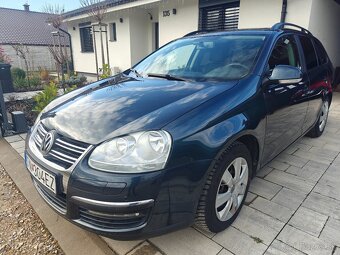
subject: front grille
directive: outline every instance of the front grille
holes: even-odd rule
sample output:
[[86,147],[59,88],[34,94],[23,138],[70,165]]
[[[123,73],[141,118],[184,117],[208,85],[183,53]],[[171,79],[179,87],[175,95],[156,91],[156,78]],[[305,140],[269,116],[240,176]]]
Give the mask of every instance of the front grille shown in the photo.
[[[72,166],[88,148],[91,145],[81,142],[59,135],[58,135],[49,153],[47,155],[43,156],[48,160],[61,166],[66,169]],[[49,130],[41,123],[37,126],[37,131],[34,136],[33,139],[37,147],[40,148],[43,140],[46,134]]]
[[66,196],[63,192],[61,195],[56,196],[52,195],[42,187],[34,180],[34,184],[39,193],[44,199],[44,200],[54,208],[61,213],[65,214],[66,212]]
[[80,221],[88,224],[99,229],[105,230],[115,229],[115,230],[131,228],[136,228],[141,226],[146,223],[147,218],[148,210],[146,209],[137,213],[125,214],[111,214],[105,213],[105,214],[98,212],[93,212],[84,208],[79,207],[79,211]]

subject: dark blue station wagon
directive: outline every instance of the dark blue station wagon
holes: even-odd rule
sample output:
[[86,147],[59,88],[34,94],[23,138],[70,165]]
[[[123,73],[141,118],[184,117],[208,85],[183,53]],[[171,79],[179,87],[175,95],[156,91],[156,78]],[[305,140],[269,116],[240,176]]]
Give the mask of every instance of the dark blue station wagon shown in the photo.
[[269,29],[239,30],[230,32],[195,32],[166,45],[123,73],[78,89],[58,98],[48,105],[39,116],[26,140],[25,162],[39,193],[50,206],[67,219],[84,228],[102,235],[117,239],[133,239],[156,235],[195,224],[211,232],[218,232],[227,228],[235,219],[240,211],[246,197],[250,181],[257,171],[302,136],[319,137],[324,131],[332,98],[332,87],[333,67],[322,44],[309,31],[292,24],[280,23]]

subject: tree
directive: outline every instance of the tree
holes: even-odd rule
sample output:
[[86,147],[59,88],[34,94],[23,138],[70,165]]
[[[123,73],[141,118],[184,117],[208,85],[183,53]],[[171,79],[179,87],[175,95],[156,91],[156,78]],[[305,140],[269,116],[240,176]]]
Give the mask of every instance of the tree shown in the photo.
[[[100,39],[102,63],[102,68],[103,70],[106,65],[109,66],[109,56],[107,51],[107,65],[105,62],[104,48],[103,37],[103,33],[106,33],[106,47],[108,50],[107,39],[107,27],[104,31],[102,27],[106,27],[107,25],[103,23],[107,10],[107,8],[106,1],[98,0],[80,0],[80,2],[81,6],[87,10],[88,15],[94,19],[98,24],[97,24],[99,28]],[[94,44],[96,43],[95,39],[95,35],[96,31],[93,31],[94,37]],[[97,77],[98,75],[98,71],[99,71],[97,66]],[[96,56],[96,64],[97,62],[97,54]],[[95,27],[94,25],[93,28]]]
[[19,44],[15,45],[11,45],[14,50],[15,50],[16,54],[19,58],[23,59],[24,61],[26,72],[26,77],[28,86],[30,86],[29,69],[30,69],[29,62],[29,49],[27,45]]

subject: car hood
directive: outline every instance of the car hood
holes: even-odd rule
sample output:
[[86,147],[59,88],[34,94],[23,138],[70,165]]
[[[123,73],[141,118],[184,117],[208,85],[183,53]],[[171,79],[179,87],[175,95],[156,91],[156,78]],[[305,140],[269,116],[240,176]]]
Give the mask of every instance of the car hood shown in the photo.
[[42,121],[47,128],[56,130],[63,135],[84,142],[92,144],[96,144],[117,136],[134,132],[145,130],[153,130],[160,129],[167,124],[189,111],[206,101],[231,88],[238,82],[234,81],[222,83],[201,83],[195,82],[173,81],[162,79],[151,79],[133,78],[121,75],[121,76],[97,82],[60,97],[53,101],[44,111],[41,118]]

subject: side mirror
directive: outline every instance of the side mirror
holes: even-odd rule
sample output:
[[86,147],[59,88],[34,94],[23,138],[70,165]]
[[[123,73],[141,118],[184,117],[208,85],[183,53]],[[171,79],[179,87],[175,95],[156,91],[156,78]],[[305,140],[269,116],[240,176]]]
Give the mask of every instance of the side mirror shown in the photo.
[[277,65],[273,70],[270,76],[269,75],[269,80],[274,81],[276,81],[281,84],[289,84],[301,82],[303,75],[300,69],[296,67],[285,65]]

